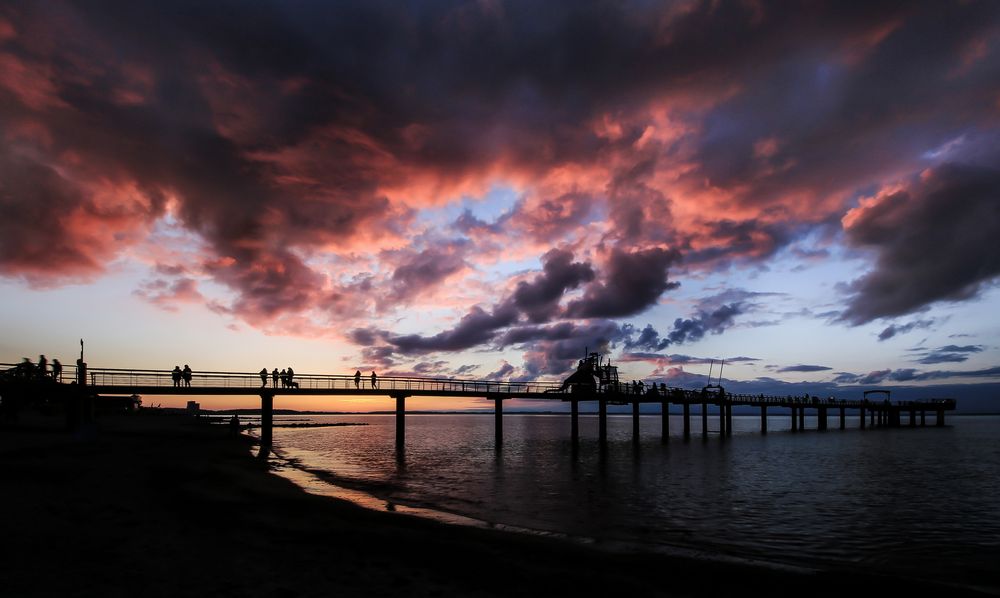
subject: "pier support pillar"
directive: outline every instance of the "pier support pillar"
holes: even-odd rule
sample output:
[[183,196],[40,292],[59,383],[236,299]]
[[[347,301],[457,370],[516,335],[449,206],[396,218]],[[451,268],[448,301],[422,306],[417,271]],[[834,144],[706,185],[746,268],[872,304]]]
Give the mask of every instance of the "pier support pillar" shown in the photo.
[[732,407],[733,407],[731,402],[727,402],[725,412],[726,410],[726,435],[731,437],[732,433]]
[[839,416],[839,429],[844,430],[846,427],[846,410],[844,407],[840,407]]
[[494,398],[495,408],[495,449],[501,449],[503,442],[503,398],[499,396]]
[[921,410],[920,415],[920,426],[922,427],[926,426],[926,412],[925,410]]
[[669,402],[665,400],[661,402],[661,444],[668,444],[669,434]]
[[702,431],[702,435],[703,439],[707,439],[708,431],[708,404],[704,402],[701,405],[701,413]]
[[762,434],[767,434],[767,405],[761,405],[760,410],[760,430]]
[[571,441],[575,446],[579,440],[579,401],[575,400],[571,400]]
[[791,405],[791,426],[792,432],[796,432],[798,429],[798,415],[796,412],[796,407]]
[[720,438],[724,439],[726,435],[726,412],[725,405],[721,397],[718,404],[719,412],[719,432]]
[[827,407],[817,407],[817,414],[818,422],[817,424],[818,430],[827,430]]
[[397,451],[402,452],[405,446],[405,395],[400,394],[394,396],[396,403],[395,421],[396,425],[395,444]]
[[943,409],[938,409],[936,416],[936,426],[941,427],[945,425],[945,413]]
[[639,444],[640,436],[639,430],[640,416],[640,411],[639,409],[640,405],[638,401],[634,401],[632,404],[632,440],[635,445]]
[[916,410],[914,409],[910,409],[909,412],[909,426],[911,427],[915,427],[916,425]]
[[870,410],[870,419],[869,424],[871,427],[875,427],[876,421],[876,412],[874,409]]
[[260,433],[260,457],[267,457],[272,446],[273,422],[273,394],[269,393],[262,393],[260,396],[261,400]]
[[805,407],[801,406],[798,410],[799,424],[799,431],[805,431],[805,424],[804,419]]
[[860,429],[865,429],[865,416],[866,418],[865,409],[863,404],[860,408]]
[[683,436],[685,440],[690,440],[690,403],[685,401],[683,404]]
[[598,400],[599,408],[599,441],[602,446],[606,445],[607,441],[607,402],[604,398]]

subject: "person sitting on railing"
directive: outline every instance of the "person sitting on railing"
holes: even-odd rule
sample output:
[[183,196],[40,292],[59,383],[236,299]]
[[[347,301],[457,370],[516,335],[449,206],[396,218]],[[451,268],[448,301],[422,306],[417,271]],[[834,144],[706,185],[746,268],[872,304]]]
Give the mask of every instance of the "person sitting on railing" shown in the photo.
[[191,368],[185,363],[182,374],[183,374],[184,385],[187,387],[191,387],[192,372]]
[[179,387],[181,382],[182,374],[181,370],[179,366],[175,366],[171,374],[173,382],[173,387]]

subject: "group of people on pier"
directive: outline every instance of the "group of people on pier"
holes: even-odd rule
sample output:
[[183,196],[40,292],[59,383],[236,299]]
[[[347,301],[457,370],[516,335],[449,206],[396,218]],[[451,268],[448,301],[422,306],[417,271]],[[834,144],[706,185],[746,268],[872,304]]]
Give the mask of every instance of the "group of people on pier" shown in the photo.
[[[378,388],[378,384],[377,375],[373,369],[370,376],[371,388],[376,389]],[[354,373],[354,380],[356,388],[360,389],[362,375],[359,369]]]
[[41,354],[36,365],[29,358],[24,357],[22,362],[14,368],[13,375],[18,378],[32,380],[50,379],[59,382],[61,381],[63,369],[61,362],[57,359],[53,358],[50,371],[48,361],[45,355]]
[[267,387],[269,375],[272,382],[272,387],[277,388],[280,382],[282,388],[298,388],[298,384],[294,379],[294,369],[290,366],[280,371],[276,368],[269,374],[267,368],[263,368],[259,373],[262,383],[261,388]]
[[174,387],[181,387],[183,382],[183,387],[190,387],[193,373],[189,365],[185,364],[182,370],[178,365],[172,370],[171,375]]

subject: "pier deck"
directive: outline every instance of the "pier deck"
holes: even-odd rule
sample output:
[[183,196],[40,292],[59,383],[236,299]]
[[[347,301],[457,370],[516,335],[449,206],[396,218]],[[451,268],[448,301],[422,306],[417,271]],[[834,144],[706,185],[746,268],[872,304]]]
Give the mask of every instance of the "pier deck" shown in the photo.
[[[0,364],[0,396],[8,406],[16,397],[32,393],[45,392],[84,402],[101,395],[165,395],[188,396],[225,395],[259,396],[261,401],[261,441],[264,448],[270,447],[274,398],[282,396],[383,396],[396,400],[396,445],[402,449],[405,436],[405,399],[409,397],[482,398],[493,400],[496,418],[495,439],[498,449],[502,443],[503,401],[511,399],[551,400],[571,403],[571,436],[575,442],[578,437],[578,403],[595,401],[598,405],[600,442],[607,443],[607,405],[632,405],[634,441],[639,439],[639,406],[644,403],[659,403],[661,408],[663,442],[668,438],[668,416],[670,405],[682,406],[684,439],[691,437],[691,405],[697,406],[703,438],[709,434],[708,417],[719,418],[718,433],[723,438],[732,434],[733,407],[757,408],[760,413],[760,432],[767,433],[768,409],[782,410],[776,415],[791,416],[792,431],[804,431],[806,409],[815,412],[817,430],[827,430],[830,416],[836,416],[839,429],[846,429],[848,412],[858,419],[859,427],[902,427],[904,420],[910,426],[926,424],[926,412],[934,413],[936,426],[944,426],[945,411],[954,411],[955,399],[929,399],[914,401],[890,401],[886,390],[867,391],[862,398],[849,400],[832,398],[731,394],[717,386],[696,390],[650,385],[636,393],[630,384],[596,390],[543,381],[512,382],[413,377],[378,377],[373,385],[371,377],[347,375],[294,374],[291,385],[274,380],[270,373],[263,379],[260,373],[230,372],[194,372],[189,382],[175,380],[172,371],[81,367],[58,382],[49,377],[31,378],[19,376],[16,364]],[[880,393],[886,400],[868,400],[868,394]]]

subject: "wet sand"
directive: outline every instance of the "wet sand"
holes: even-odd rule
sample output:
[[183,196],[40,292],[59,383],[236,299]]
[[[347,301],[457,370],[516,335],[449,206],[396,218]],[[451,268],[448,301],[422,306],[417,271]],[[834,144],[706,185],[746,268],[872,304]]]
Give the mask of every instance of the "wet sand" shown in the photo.
[[340,500],[311,494],[267,470],[267,465],[252,457],[250,437],[231,438],[226,427],[201,425],[186,417],[146,415],[100,419],[99,429],[85,435],[66,434],[53,421],[0,429],[0,508],[5,556],[0,557],[0,587],[7,596],[169,596],[186,595],[251,596],[465,596],[557,595],[706,596],[786,595],[831,596],[852,592],[903,594],[920,590],[972,596],[973,592],[896,579],[855,575],[848,571],[803,573],[650,554],[624,553],[552,538],[451,525],[396,513],[374,512]]

